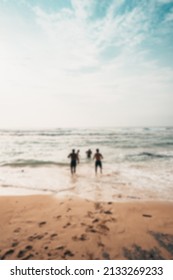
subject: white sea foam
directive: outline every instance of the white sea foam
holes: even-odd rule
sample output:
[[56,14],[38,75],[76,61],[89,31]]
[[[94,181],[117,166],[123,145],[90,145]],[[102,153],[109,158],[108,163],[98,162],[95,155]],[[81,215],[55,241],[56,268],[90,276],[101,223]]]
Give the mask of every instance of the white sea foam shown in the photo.
[[[2,195],[47,194],[51,193],[60,196],[65,195],[82,197],[95,200],[110,200],[121,201],[135,199],[142,199],[173,200],[173,128],[109,128],[105,129],[64,129],[28,131],[4,131],[0,131],[0,149],[1,153],[0,168],[0,194]],[[103,162],[103,174],[95,176],[93,160],[87,160],[85,151],[90,147],[94,153],[96,148],[99,148],[104,157]],[[80,163],[77,167],[77,174],[72,177],[70,173],[68,155],[72,148],[80,149]]]

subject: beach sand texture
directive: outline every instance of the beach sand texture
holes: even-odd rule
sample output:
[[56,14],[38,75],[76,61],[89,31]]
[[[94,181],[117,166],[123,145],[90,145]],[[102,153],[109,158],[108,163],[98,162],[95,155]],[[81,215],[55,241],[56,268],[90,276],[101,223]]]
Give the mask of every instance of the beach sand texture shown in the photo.
[[173,203],[144,201],[140,202],[97,202],[75,198],[70,198],[59,199],[55,197],[45,195],[39,196],[0,197],[0,259],[5,260],[9,259],[14,260],[38,259],[45,260],[53,259],[58,260],[72,260],[123,259],[173,259]]

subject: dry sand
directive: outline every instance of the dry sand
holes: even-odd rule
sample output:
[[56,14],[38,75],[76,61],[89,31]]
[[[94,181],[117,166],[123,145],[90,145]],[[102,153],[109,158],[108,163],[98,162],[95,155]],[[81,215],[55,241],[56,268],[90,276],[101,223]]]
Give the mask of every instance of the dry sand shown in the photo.
[[157,202],[124,202],[120,203],[106,202],[95,202],[73,198],[58,199],[50,196],[26,196],[24,197],[0,197],[0,259],[58,259],[79,259],[91,260],[103,259],[173,259],[173,203]]

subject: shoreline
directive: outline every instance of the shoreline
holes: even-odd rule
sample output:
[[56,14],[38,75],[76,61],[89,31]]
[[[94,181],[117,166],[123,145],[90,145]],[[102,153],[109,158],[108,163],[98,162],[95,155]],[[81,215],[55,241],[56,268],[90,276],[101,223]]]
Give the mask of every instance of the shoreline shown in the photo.
[[23,260],[21,259],[44,260],[52,259],[61,260],[73,260],[120,259],[173,259],[173,251],[172,247],[173,239],[173,202],[150,201],[108,202],[100,202],[77,198],[73,197],[59,198],[49,195],[33,195],[29,196],[0,196],[0,216],[1,220],[0,231],[0,259]]

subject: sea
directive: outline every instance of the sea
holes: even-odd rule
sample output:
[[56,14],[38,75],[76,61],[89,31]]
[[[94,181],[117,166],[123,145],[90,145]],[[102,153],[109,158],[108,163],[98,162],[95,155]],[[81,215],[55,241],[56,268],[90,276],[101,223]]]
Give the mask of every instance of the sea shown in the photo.
[[[72,197],[83,198],[96,201],[136,201],[140,200],[173,201],[173,127],[160,127],[120,128],[114,127],[112,128],[71,128],[15,130],[0,130],[0,195],[24,195],[51,194],[58,197]],[[75,175],[71,175],[70,168],[70,161],[68,157],[72,149],[79,150],[80,159]],[[103,156],[103,172],[95,174],[95,167],[93,157],[97,147]],[[86,150],[91,149],[93,153],[91,159],[86,158]]]

